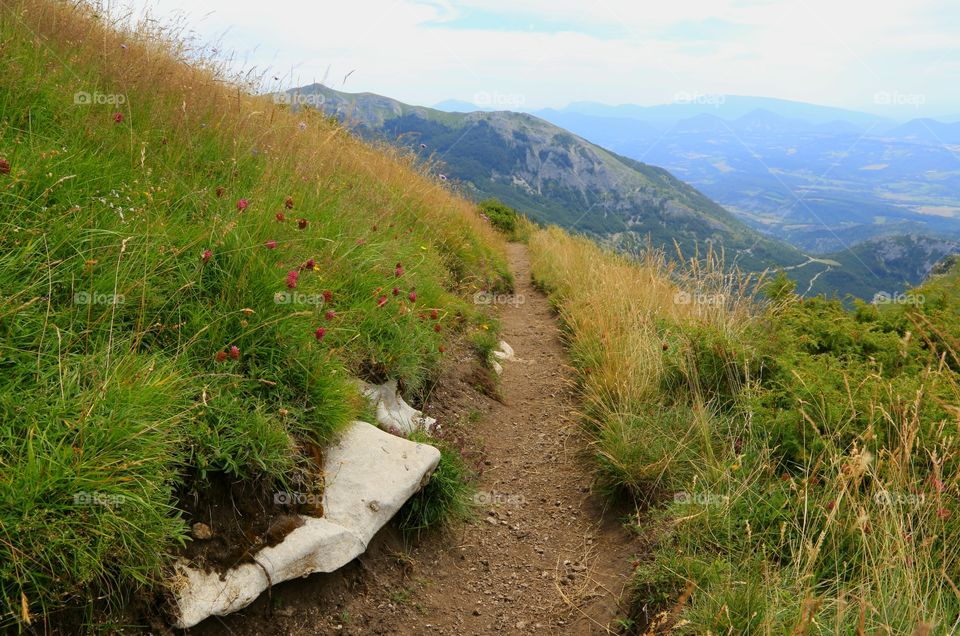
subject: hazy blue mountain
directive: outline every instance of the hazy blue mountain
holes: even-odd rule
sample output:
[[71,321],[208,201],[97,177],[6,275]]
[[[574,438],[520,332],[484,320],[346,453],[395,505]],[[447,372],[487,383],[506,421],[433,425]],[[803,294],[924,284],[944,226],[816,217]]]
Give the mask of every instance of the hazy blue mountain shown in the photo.
[[[604,114],[600,116],[569,111],[543,111],[542,116],[623,155],[662,166],[705,193],[756,229],[814,254],[827,254],[865,240],[902,234],[921,234],[948,239],[960,238],[960,125],[924,119],[896,125],[870,115],[776,100],[730,99],[712,109],[702,104],[683,104],[652,108],[628,106],[609,107],[573,105],[569,108]],[[703,111],[665,126],[661,114],[694,111]],[[633,114],[637,119],[615,119],[610,113]],[[745,108],[766,102],[766,106],[742,112]],[[850,119],[835,119],[838,114]]]
[[761,108],[752,111],[733,120],[733,128],[740,132],[766,135],[788,133],[806,129],[810,127],[810,123],[806,121],[783,116],[767,109]]
[[[696,134],[709,133],[715,133],[722,134],[732,129],[732,123],[717,116],[709,113],[703,113],[677,122],[671,128],[672,134],[685,134],[692,133]],[[665,133],[661,132],[660,137]]]
[[891,137],[919,143],[938,144],[953,144],[960,145],[960,123],[946,123],[926,118],[912,120],[888,131],[886,135]]
[[[667,124],[700,114],[707,113],[729,120],[738,118],[757,110],[766,110],[785,118],[803,120],[813,124],[829,123],[833,121],[846,121],[863,126],[867,126],[892,122],[876,115],[846,109],[771,98],[728,95],[706,95],[691,94],[679,96],[682,102],[652,106],[642,106],[629,104],[614,106],[590,102],[575,102],[559,111],[609,118],[636,119],[653,123]],[[543,111],[533,111],[539,115]]]

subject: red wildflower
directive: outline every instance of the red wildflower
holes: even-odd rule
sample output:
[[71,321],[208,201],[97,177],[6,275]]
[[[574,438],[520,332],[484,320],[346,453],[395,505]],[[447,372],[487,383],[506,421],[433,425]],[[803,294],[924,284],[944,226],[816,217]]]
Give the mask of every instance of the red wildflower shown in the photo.
[[329,310],[325,312],[325,316],[326,320],[330,321],[336,318],[336,312],[333,310]]
[[283,212],[277,212],[275,216],[276,220],[279,222],[284,222],[285,220],[285,216]]
[[430,314],[430,318],[434,320],[437,320],[439,316],[438,310],[434,309],[433,309]]
[[216,191],[215,190],[217,198],[221,198],[224,194],[226,189],[222,186],[217,186]]
[[9,174],[11,170],[10,163],[5,159],[0,159],[0,174]]
[[827,504],[826,508],[828,511],[832,511],[836,505],[836,501],[831,501]]
[[215,358],[217,362],[222,362],[227,359],[227,354],[226,352],[221,350],[216,353]]
[[203,252],[203,253],[201,258],[204,263],[208,262],[212,256],[212,251],[208,249]]
[[410,302],[415,303],[417,299],[417,295],[415,291],[411,290],[408,295],[408,300],[409,298]]
[[445,351],[445,346],[443,345],[439,345],[438,350],[440,353],[444,353]]
[[238,211],[242,212],[248,208],[249,202],[246,198],[242,198],[237,201],[236,208],[237,206]]
[[385,296],[381,296],[378,298],[377,305],[379,307],[383,307],[388,301],[387,297]]
[[315,338],[319,341],[323,340],[323,337],[324,339],[326,333],[326,329],[324,327],[320,327],[316,330],[315,334]]
[[299,218],[297,224],[298,222],[298,228],[302,230],[307,228],[308,222],[305,218]]
[[401,264],[402,263],[397,263],[395,270],[395,275],[396,277],[400,277],[404,274],[404,270]]
[[398,287],[394,287],[392,290],[392,294],[395,296],[399,295],[400,294],[400,290]]
[[230,355],[231,359],[235,360],[239,359],[240,355],[240,351],[238,347],[234,345],[230,347]]
[[441,330],[441,325],[438,323],[437,322],[434,326],[434,331],[439,333]]
[[113,119],[115,123],[120,124],[118,123],[122,123],[124,117],[122,113],[118,111],[113,115]]
[[265,246],[269,249],[275,249],[277,246],[277,242],[274,240],[270,240],[265,243]]
[[310,257],[305,263],[304,267],[309,270],[313,270],[315,266],[315,260],[311,258]]
[[324,302],[328,302],[326,303],[332,302],[333,298],[333,293],[329,290],[324,290],[323,292],[323,296]]
[[371,227],[371,229],[374,233],[375,232],[378,230],[378,226],[377,224],[373,224]]
[[937,514],[938,518],[942,519],[946,519],[950,517],[952,512],[948,509],[944,508],[939,508]]
[[284,204],[287,209],[293,209],[294,205],[294,202],[292,196],[288,196],[285,200]]
[[293,289],[296,288],[299,275],[299,272],[295,270],[291,270],[286,277],[286,284],[289,289]]

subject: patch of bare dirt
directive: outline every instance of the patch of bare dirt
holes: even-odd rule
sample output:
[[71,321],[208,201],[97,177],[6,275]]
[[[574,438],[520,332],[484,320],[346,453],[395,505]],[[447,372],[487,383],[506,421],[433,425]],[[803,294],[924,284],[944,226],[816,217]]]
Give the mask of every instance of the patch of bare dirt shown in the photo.
[[466,346],[453,347],[436,391],[426,400],[425,411],[440,420],[446,438],[455,440],[478,471],[477,519],[441,532],[427,533],[408,546],[391,524],[377,535],[366,553],[336,573],[280,584],[243,611],[227,617],[210,619],[188,633],[208,635],[297,634],[483,634],[528,633],[601,634],[618,632],[617,617],[626,615],[631,556],[638,546],[622,523],[621,512],[605,508],[603,500],[591,492],[592,469],[578,423],[572,373],[568,367],[557,320],[546,298],[532,286],[525,246],[510,245],[510,259],[517,291],[526,302],[498,307],[505,340],[513,347],[519,360],[505,363],[498,401],[488,396],[490,387],[478,386],[478,361]]

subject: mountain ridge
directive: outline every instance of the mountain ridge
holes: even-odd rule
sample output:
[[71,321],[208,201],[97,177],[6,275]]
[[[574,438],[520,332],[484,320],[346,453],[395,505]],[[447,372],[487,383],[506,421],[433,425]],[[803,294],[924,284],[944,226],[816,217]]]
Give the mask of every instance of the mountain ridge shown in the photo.
[[671,249],[676,240],[685,255],[695,255],[701,242],[722,244],[733,261],[749,271],[799,263],[805,260],[800,251],[762,236],[690,185],[674,177],[669,171],[617,154],[534,115],[507,111],[477,111],[458,114],[407,104],[378,95],[343,93],[318,84],[293,89],[303,95],[321,95],[322,99],[310,99],[329,115],[335,115],[363,137],[388,139],[424,155],[424,159],[440,156],[446,164],[446,175],[459,181],[478,198],[493,196],[530,214],[535,220],[559,224],[601,238],[622,234],[649,235],[656,245]]

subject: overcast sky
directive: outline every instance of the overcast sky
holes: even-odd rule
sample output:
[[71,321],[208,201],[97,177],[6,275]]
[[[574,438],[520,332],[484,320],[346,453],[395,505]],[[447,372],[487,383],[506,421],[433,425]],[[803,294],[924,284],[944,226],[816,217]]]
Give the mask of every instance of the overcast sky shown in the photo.
[[335,2],[204,0],[200,9],[195,0],[132,0],[161,20],[179,15],[198,37],[235,53],[237,65],[268,70],[285,88],[320,81],[337,90],[377,92],[412,104],[431,105],[446,99],[491,101],[494,106],[515,109],[561,107],[575,100],[649,105],[674,101],[678,95],[745,95],[768,96],[869,111],[901,118],[930,116],[960,119],[960,2],[953,0],[560,0],[339,0]]

